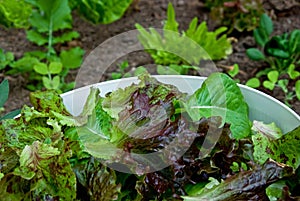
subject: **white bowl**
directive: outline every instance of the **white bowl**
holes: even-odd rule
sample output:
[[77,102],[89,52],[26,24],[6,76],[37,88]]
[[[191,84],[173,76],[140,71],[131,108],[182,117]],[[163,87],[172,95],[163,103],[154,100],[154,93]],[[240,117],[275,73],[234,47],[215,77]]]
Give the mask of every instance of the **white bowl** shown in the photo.
[[[270,123],[275,122],[282,130],[285,133],[292,130],[300,125],[300,117],[292,110],[284,104],[272,97],[266,94],[259,91],[243,85],[239,85],[245,99],[249,106],[249,119],[254,120],[262,121],[266,123]],[[88,95],[92,86],[100,89],[102,97],[108,92],[114,91],[119,88],[124,88],[131,85],[133,83],[138,83],[138,79],[135,77],[113,80],[83,87],[63,94],[61,96],[63,100],[66,107],[72,115],[78,115],[82,110]],[[193,76],[171,75],[156,75],[155,78],[159,81],[167,84],[171,84],[176,86],[180,91],[185,92],[190,94],[199,88],[200,88],[203,82],[207,78],[203,77]]]

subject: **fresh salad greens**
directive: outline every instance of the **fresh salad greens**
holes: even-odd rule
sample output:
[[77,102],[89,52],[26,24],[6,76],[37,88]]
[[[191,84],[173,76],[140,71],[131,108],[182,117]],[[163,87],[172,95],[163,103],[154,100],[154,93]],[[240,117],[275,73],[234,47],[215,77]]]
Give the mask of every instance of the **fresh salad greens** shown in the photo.
[[124,89],[119,89],[101,97],[97,88],[91,88],[89,96],[81,114],[74,118],[65,108],[61,98],[56,91],[34,92],[30,97],[33,107],[24,106],[20,116],[14,119],[1,120],[0,127],[0,200],[94,200],[107,201],[116,200],[120,201],[133,200],[247,200],[296,200],[300,198],[298,190],[300,186],[300,152],[299,148],[300,138],[300,127],[284,135],[275,124],[266,124],[257,121],[251,122],[248,118],[248,107],[236,83],[225,74],[213,73],[195,93],[190,95],[180,92],[176,87],[162,83],[146,74],[140,76],[140,82]]

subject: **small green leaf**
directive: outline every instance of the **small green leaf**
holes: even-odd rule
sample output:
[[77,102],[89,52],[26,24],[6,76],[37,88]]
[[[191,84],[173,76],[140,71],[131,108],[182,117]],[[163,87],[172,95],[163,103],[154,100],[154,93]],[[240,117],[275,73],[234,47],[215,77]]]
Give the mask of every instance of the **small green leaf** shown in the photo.
[[278,81],[278,86],[285,92],[283,93],[288,93],[288,89],[287,86],[289,82],[289,80],[287,79],[283,79]]
[[238,64],[234,64],[233,67],[234,68],[229,71],[228,70],[228,74],[232,77],[235,77],[239,72],[239,68]]
[[255,48],[250,48],[246,50],[246,53],[249,58],[256,61],[265,59],[265,57],[261,51]]
[[289,75],[291,79],[296,79],[299,75],[300,77],[300,72],[296,71],[295,70],[295,65],[294,64],[290,64],[290,66],[288,68],[288,75]]
[[299,101],[300,99],[300,80],[299,80],[295,83],[295,87],[296,95]]
[[52,86],[51,81],[48,77],[44,76],[42,77],[43,85],[44,85],[46,89],[52,89]]
[[52,74],[59,74],[62,70],[62,63],[60,62],[51,62],[49,65],[49,72]]
[[7,81],[6,79],[2,81],[0,85],[0,107],[4,107],[3,106],[7,100],[8,99],[9,91],[9,86],[8,79]]
[[56,75],[58,76],[55,76],[52,80],[52,89],[58,89],[60,84],[60,76]]
[[118,72],[112,72],[111,76],[113,80],[119,79],[122,78],[122,74]]
[[12,111],[8,113],[1,117],[0,116],[0,121],[6,119],[12,119],[18,115],[19,113],[20,115],[21,109],[17,109],[17,110]]
[[260,86],[260,80],[257,78],[252,78],[250,79],[246,82],[247,87],[248,86],[254,88],[256,88]]
[[299,29],[295,29],[297,30],[292,31],[290,35],[289,44],[289,50],[291,54],[294,53],[299,52],[300,46],[300,31]]
[[47,75],[49,73],[47,65],[44,63],[38,62],[40,63],[35,64],[33,68],[36,72],[42,75]]
[[63,50],[60,54],[61,61],[64,67],[72,69],[77,68],[81,65],[83,57],[84,51],[84,50],[79,47],[75,47],[67,51],[65,50]]
[[274,70],[272,71],[270,71],[267,75],[268,78],[272,83],[276,83],[278,81],[279,73],[278,71]]
[[263,82],[263,86],[268,89],[271,90],[273,90],[275,86],[275,83],[274,83],[270,81],[267,80]]
[[264,13],[263,15],[262,13],[259,24],[260,28],[261,28],[266,31],[267,36],[270,36],[273,31],[273,23],[271,19],[268,15]]

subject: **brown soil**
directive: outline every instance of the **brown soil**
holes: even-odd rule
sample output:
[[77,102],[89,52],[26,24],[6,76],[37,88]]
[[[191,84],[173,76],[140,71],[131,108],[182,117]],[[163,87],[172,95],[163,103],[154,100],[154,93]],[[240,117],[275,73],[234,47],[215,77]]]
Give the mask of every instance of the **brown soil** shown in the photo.
[[[135,29],[135,23],[138,23],[145,27],[149,27],[162,28],[162,23],[166,16],[167,5],[169,1],[165,0],[140,0],[136,6],[129,9],[123,18],[109,25],[93,25],[81,18],[75,12],[73,15],[73,28],[80,33],[81,36],[77,42],[85,49],[87,55],[95,48],[106,40],[121,33]],[[233,54],[226,60],[216,62],[217,66],[225,65],[229,66],[235,63],[240,64],[241,72],[237,77],[243,84],[250,78],[254,76],[258,68],[265,67],[264,63],[250,61],[245,54],[246,49],[254,45],[253,37],[251,32],[248,33],[233,33],[230,35],[236,38],[237,42],[233,44]],[[264,6],[268,13],[272,14],[273,18],[275,34],[279,34],[287,32],[300,27],[300,3],[296,0],[279,1],[269,0]],[[186,29],[189,23],[196,15],[200,20],[198,21],[206,20],[210,30],[213,30],[216,26],[209,16],[208,10],[203,7],[203,3],[198,0],[172,0],[176,13],[176,18],[180,25],[180,29]],[[6,30],[0,27],[0,47],[6,51],[12,51],[16,58],[20,58],[25,52],[40,48],[28,41],[24,30],[10,29]],[[5,106],[6,112],[20,108],[25,104],[29,104],[29,92],[25,87],[27,82],[25,77],[19,76],[7,76],[2,73],[0,76],[0,82],[5,76],[10,82],[10,94],[9,99]],[[143,52],[136,52],[131,54],[124,58],[120,59],[108,69],[101,81],[109,79],[110,73],[116,70],[116,64],[127,58],[131,67],[136,67],[142,65],[148,65],[153,63],[149,55]],[[259,89],[282,101],[284,100],[284,94],[279,88],[271,92],[261,88]],[[289,102],[295,111],[300,115],[300,101]],[[76,78],[77,71],[72,71],[67,79],[71,80]]]

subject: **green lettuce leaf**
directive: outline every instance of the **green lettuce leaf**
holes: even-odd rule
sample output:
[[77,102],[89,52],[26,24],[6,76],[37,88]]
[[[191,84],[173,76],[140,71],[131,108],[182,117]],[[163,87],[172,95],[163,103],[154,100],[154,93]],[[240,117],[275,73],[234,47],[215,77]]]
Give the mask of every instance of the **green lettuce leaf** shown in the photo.
[[246,137],[250,134],[251,127],[250,126],[250,121],[248,118],[248,106],[239,88],[236,83],[225,74],[218,73],[214,73],[209,76],[204,82],[200,89],[197,90],[194,94],[190,96],[185,107],[190,116],[194,121],[198,121],[203,117],[208,118],[214,116],[220,116],[222,119],[222,123],[221,128],[225,123],[229,123],[233,138],[240,139]]

